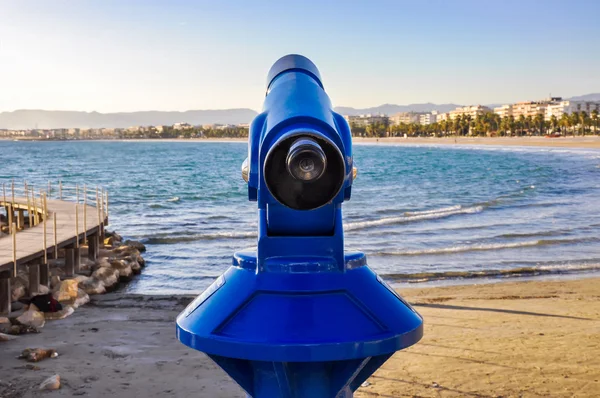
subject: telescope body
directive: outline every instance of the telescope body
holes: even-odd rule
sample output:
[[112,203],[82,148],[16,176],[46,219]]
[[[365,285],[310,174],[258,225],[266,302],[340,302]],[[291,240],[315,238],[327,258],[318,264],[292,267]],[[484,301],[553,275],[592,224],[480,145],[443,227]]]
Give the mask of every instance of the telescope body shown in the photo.
[[250,398],[349,398],[360,385],[395,352],[416,343],[423,335],[422,317],[367,266],[365,254],[358,252],[344,252],[341,203],[350,198],[354,174],[351,134],[348,124],[342,116],[333,111],[316,66],[307,58],[297,55],[288,55],[275,62],[269,73],[263,111],[252,122],[249,135],[248,157],[242,169],[248,184],[248,199],[258,203],[258,248],[235,252],[232,266],[177,317],[177,337],[182,343],[207,354],[245,390]]

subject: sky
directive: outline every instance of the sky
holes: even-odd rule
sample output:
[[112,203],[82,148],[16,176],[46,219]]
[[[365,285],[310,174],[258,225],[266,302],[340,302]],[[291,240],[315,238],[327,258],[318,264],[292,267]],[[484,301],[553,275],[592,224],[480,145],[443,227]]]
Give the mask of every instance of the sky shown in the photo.
[[320,69],[325,88],[335,106],[370,107],[388,103],[399,104],[422,103],[492,104],[540,99],[551,95],[567,97],[600,91],[600,1],[594,0],[454,0],[288,1],[284,0],[212,1],[97,0],[61,1],[0,0],[0,111],[23,109],[70,110],[108,112],[242,108],[262,109],[266,76],[271,64],[287,53],[300,53],[312,59]]

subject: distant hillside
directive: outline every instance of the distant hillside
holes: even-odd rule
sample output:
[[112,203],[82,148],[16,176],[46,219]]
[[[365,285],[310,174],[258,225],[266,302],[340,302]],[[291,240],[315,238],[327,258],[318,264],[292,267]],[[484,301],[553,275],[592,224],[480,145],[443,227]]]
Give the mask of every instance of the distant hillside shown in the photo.
[[575,101],[600,101],[600,93],[592,93],[590,94],[572,97],[568,99]]
[[414,104],[404,105],[386,104],[375,107],[358,109],[349,107],[335,107],[335,111],[343,115],[379,114],[383,114],[392,115],[399,112],[430,112],[434,110],[441,112],[448,112],[460,106],[456,104],[441,104],[425,103],[423,104]]
[[226,110],[193,110],[182,112],[150,111],[123,113],[109,113],[66,111],[24,110],[19,110],[11,112],[0,112],[0,128],[9,129],[21,129],[42,128],[46,129],[59,128],[85,128],[122,127],[156,125],[170,125],[180,122],[186,122],[194,125],[219,123],[224,124],[234,124],[249,123],[258,114],[252,109],[228,109]]

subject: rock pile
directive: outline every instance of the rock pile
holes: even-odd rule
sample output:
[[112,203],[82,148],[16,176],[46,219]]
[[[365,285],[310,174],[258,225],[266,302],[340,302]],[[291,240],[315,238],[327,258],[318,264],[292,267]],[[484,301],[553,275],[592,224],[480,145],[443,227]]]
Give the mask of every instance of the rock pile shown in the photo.
[[[66,278],[64,270],[64,257],[49,261],[50,265],[50,286],[40,286],[40,291],[34,295],[41,295],[51,293],[53,298],[60,304],[61,309],[43,312],[33,304],[28,305],[23,313],[16,318],[6,319],[6,323],[0,322],[0,333],[7,335],[17,335],[32,332],[38,332],[43,327],[46,320],[62,319],[73,313],[75,309],[89,302],[90,295],[101,294],[115,290],[122,284],[131,281],[135,275],[139,275],[146,263],[139,253],[146,250],[142,243],[133,241],[123,242],[122,238],[116,233],[107,233],[107,237],[99,251],[98,260],[94,262],[87,259],[87,246],[80,246],[81,264],[80,273],[73,278]],[[26,297],[31,297],[28,287],[27,271],[23,270],[17,277],[11,280],[11,291],[12,301],[16,302]],[[9,340],[3,336],[0,341]]]

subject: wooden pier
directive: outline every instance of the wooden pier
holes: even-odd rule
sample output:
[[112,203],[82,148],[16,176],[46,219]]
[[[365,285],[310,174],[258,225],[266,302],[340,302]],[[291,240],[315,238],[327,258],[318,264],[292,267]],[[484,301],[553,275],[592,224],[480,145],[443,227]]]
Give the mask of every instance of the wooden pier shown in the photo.
[[97,188],[93,190],[77,186],[72,189],[60,185],[54,199],[47,196],[52,190],[49,183],[47,191],[30,191],[27,186],[20,192],[15,192],[14,182],[8,191],[4,183],[0,195],[0,208],[4,206],[9,224],[10,235],[0,237],[0,314],[11,313],[11,292],[10,279],[16,276],[19,269],[27,268],[29,276],[29,294],[39,292],[39,285],[49,286],[49,275],[48,258],[58,258],[59,250],[64,250],[66,276],[73,276],[79,271],[80,259],[80,244],[88,244],[88,257],[93,261],[97,260],[98,251],[104,240],[104,228],[108,221],[108,193]]

